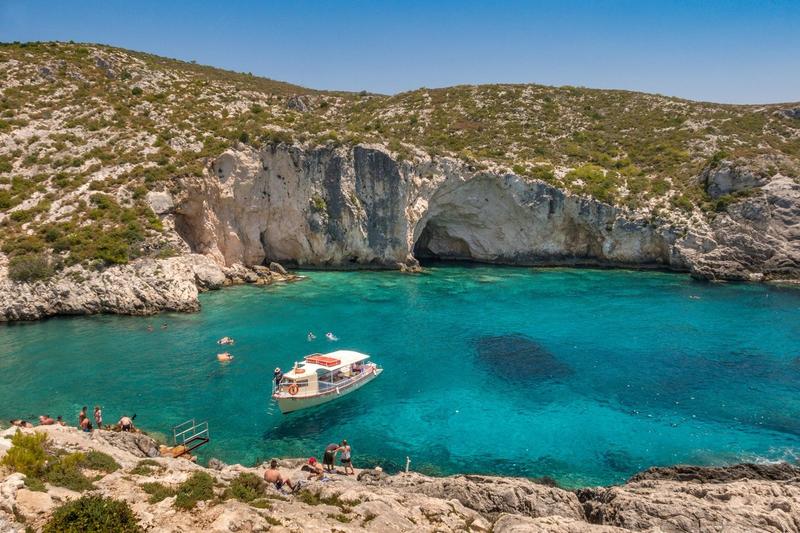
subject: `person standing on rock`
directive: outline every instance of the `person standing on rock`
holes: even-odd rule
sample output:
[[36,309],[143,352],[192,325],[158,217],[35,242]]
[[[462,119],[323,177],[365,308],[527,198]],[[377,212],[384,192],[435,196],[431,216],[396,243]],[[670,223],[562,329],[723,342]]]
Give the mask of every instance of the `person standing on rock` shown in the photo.
[[99,406],[95,406],[94,411],[94,418],[98,429],[102,429],[102,411],[100,407]]
[[[346,439],[342,441],[341,446],[337,448],[337,451],[341,452],[341,463],[343,464],[344,470],[346,475],[354,475],[355,473],[354,469],[352,465],[351,454],[351,448]],[[350,469],[350,473],[348,473],[348,468]]]
[[323,464],[326,471],[330,473],[334,471],[335,456],[339,448],[339,444],[331,443],[325,449],[323,459]]

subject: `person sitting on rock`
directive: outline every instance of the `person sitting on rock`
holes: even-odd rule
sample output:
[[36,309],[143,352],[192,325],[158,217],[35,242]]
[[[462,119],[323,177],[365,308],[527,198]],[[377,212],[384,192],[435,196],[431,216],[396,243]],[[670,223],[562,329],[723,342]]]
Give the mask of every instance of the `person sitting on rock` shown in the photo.
[[121,417],[118,423],[119,427],[120,427],[121,431],[127,432],[131,432],[134,428],[133,422],[131,418],[126,415]]
[[269,467],[264,474],[264,478],[267,483],[272,483],[280,491],[284,485],[288,486],[291,491],[294,491],[296,487],[288,478],[282,476],[278,469],[277,461],[273,459],[270,463]]
[[310,457],[306,465],[304,465],[303,469],[309,472],[308,479],[316,478],[317,479],[322,479],[324,474],[324,470],[322,466],[315,457]]
[[66,426],[66,424],[63,420],[62,416],[60,415],[57,416],[56,424],[60,425],[61,426]]
[[82,424],[83,420],[87,417],[87,411],[88,407],[87,406],[83,406],[78,416],[79,422],[79,427],[83,425]]
[[39,416],[39,421],[40,425],[53,425],[57,422],[55,420],[48,415],[46,414],[44,415]]
[[87,432],[91,432],[92,428],[92,425],[90,420],[88,417],[84,417],[81,421],[80,423],[80,427],[82,431]]

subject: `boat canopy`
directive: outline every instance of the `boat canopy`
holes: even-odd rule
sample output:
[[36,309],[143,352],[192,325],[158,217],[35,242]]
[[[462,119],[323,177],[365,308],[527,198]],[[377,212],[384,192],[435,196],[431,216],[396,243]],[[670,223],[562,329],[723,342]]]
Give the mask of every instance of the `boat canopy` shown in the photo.
[[[340,350],[325,354],[316,353],[305,357],[303,362],[299,363],[290,371],[285,374],[284,377],[293,380],[306,378],[312,373],[327,373],[346,368],[355,363],[361,362],[369,358],[369,355],[349,350]],[[297,370],[303,370],[298,373]]]

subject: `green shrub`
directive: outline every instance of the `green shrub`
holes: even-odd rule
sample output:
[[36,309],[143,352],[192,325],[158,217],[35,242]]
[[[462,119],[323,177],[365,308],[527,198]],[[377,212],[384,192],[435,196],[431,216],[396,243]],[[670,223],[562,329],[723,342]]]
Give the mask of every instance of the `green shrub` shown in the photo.
[[212,499],[214,495],[213,490],[214,478],[205,472],[195,472],[192,476],[181,484],[178,488],[175,502],[175,506],[180,509],[188,510],[194,508],[197,501]]
[[157,503],[168,497],[174,496],[177,492],[175,490],[160,483],[156,482],[148,482],[140,485],[141,489],[149,495],[148,502],[152,504]]
[[43,533],[81,533],[85,532],[110,533],[137,533],[141,531],[137,519],[127,503],[109,498],[105,498],[98,495],[82,496],[76,500],[68,502],[56,509],[52,517],[44,526]]
[[47,440],[47,434],[37,432],[29,434],[25,434],[18,430],[11,440],[12,446],[7,452],[0,463],[28,477],[40,477],[44,471],[47,458],[44,446]]
[[90,451],[85,454],[84,459],[80,466],[93,470],[111,473],[119,469],[120,465],[109,455],[98,451]]
[[40,478],[36,477],[31,477],[29,476],[25,478],[24,483],[26,488],[32,491],[45,492],[47,491],[46,487],[44,483]]
[[266,484],[259,476],[251,473],[242,473],[232,480],[228,489],[226,496],[231,497],[243,502],[248,503],[264,496]]
[[143,91],[142,90],[140,87],[133,87],[131,91],[132,95],[137,96],[141,95]]
[[320,213],[326,211],[327,207],[326,201],[322,197],[318,195],[314,195],[311,199],[311,206],[313,211]]
[[31,282],[48,279],[53,275],[54,270],[48,257],[42,254],[27,254],[13,257],[9,260],[8,273],[10,279],[20,282]]
[[94,488],[92,482],[81,472],[80,468],[85,460],[85,454],[78,452],[60,457],[57,461],[48,466],[45,475],[45,480],[51,484],[80,492]]
[[146,460],[139,461],[136,466],[130,472],[131,474],[143,476],[149,475],[156,469],[163,469],[162,465],[156,461],[151,459],[144,459]]

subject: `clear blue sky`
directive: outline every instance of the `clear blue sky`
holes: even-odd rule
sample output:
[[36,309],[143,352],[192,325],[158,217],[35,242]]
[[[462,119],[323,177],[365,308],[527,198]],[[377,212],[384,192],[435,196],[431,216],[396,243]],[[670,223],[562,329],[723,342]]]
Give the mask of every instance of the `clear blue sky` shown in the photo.
[[0,41],[63,40],[104,43],[260,75],[322,89],[366,90],[385,93],[466,83],[523,82],[637,90],[718,102],[755,103],[800,101],[800,0],[730,0],[662,1],[653,0],[449,1],[444,0],[282,1],[72,1],[0,0]]

